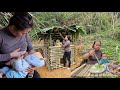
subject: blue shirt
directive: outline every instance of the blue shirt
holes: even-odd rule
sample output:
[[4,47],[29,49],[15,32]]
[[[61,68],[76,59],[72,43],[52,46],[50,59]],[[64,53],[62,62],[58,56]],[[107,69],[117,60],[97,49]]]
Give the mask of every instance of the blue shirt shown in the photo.
[[111,61],[107,59],[106,60],[100,59],[100,61],[102,64],[107,63],[109,63]]

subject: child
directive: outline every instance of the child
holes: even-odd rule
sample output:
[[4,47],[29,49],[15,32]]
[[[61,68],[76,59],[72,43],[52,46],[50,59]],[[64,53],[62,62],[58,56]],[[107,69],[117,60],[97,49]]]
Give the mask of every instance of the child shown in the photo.
[[4,74],[6,77],[7,78],[25,78],[27,76],[28,72],[25,70],[29,67],[40,67],[44,65],[44,61],[42,55],[38,52],[35,53],[27,56],[26,55],[23,59],[22,57],[17,59],[13,59],[12,61],[8,62],[11,66],[12,65],[13,68],[11,69],[8,67],[4,67],[1,69],[0,70],[0,76],[1,78]]
[[111,61],[107,59],[107,55],[104,53],[102,53],[102,57],[99,62],[102,64],[109,63]]

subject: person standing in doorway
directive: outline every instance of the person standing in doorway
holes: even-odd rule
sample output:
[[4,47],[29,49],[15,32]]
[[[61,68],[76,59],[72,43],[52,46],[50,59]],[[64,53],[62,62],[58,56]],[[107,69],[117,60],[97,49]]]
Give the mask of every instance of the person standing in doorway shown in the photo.
[[[70,48],[70,44],[72,43],[70,42],[70,36],[66,35],[65,38],[62,36],[61,32],[60,35],[63,38],[63,44],[62,45],[63,48],[64,48],[63,63],[65,68],[66,67],[66,62],[67,62],[67,60],[68,60],[69,64],[68,64],[68,69],[70,69],[70,66],[71,66],[71,60],[70,60],[71,59],[71,48]],[[66,60],[66,59],[68,59]]]

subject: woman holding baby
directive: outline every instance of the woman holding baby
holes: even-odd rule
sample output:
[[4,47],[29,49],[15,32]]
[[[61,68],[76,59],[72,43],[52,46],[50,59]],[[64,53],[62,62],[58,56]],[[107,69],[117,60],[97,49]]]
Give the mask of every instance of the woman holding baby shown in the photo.
[[[5,66],[9,66],[5,63],[8,63],[11,59],[16,58],[18,58],[24,55],[35,53],[35,52],[32,46],[31,41],[28,34],[31,30],[33,26],[33,22],[32,17],[29,13],[25,12],[16,12],[10,19],[8,26],[0,30],[0,68],[4,67]],[[25,71],[29,72],[34,71],[33,78],[40,78],[40,77],[39,73],[35,70],[35,67],[30,67]]]

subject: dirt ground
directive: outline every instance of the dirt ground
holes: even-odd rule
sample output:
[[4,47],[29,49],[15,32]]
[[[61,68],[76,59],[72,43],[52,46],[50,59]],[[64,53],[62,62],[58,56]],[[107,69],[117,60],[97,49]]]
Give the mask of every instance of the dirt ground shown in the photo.
[[50,71],[47,69],[48,68],[44,66],[40,68],[37,68],[37,70],[40,74],[42,79],[43,78],[71,78],[71,71],[75,69],[75,68],[79,66],[82,59],[80,56],[78,60],[76,60],[76,64],[75,65],[71,65],[71,69],[70,67],[71,70],[69,70],[66,68],[61,68]]

